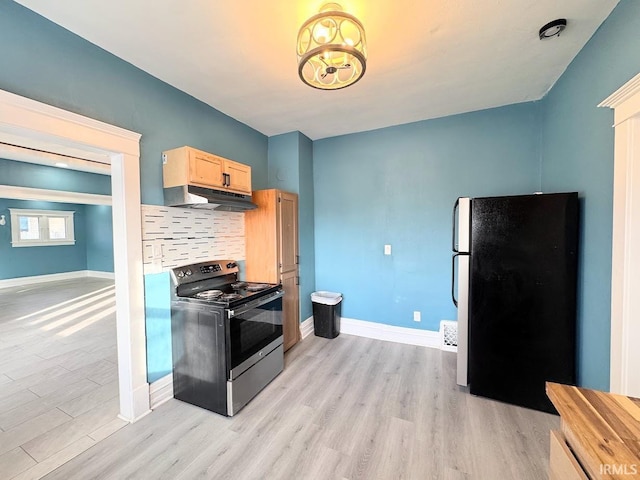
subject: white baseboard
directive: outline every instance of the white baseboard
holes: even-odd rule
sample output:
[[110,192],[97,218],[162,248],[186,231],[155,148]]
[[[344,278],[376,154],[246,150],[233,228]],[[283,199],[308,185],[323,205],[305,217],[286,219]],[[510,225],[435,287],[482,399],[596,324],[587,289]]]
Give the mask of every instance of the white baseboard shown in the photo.
[[383,324],[341,317],[340,333],[393,342],[440,349],[440,336],[439,332],[387,325]]
[[88,270],[84,272],[86,272],[86,276],[89,277],[107,279],[115,280],[115,273],[111,272],[109,272]]
[[301,321],[300,326],[301,338],[303,339],[310,335],[314,334],[314,330],[313,315],[302,322]]
[[[131,397],[120,397],[120,413],[118,414],[118,418],[133,424],[151,413],[150,404],[150,391],[149,384],[145,382],[141,385],[131,390]],[[122,393],[122,384],[119,389]],[[123,380],[121,376],[119,380]]]
[[47,282],[74,279],[92,277],[114,279],[114,273],[108,272],[82,270],[78,271],[60,273],[34,276],[15,278],[0,280],[0,289],[12,287],[29,285]]
[[149,394],[150,398],[150,408],[153,410],[173,397],[173,374],[169,374],[161,378],[150,384]]

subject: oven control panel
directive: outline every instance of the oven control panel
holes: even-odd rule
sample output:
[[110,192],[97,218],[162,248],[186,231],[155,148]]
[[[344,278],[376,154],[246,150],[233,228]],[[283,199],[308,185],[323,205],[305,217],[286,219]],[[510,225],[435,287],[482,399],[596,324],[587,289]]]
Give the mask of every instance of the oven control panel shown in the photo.
[[222,271],[222,269],[221,265],[216,263],[217,264],[211,264],[200,266],[200,271],[202,274],[213,273]]
[[229,274],[238,273],[239,270],[236,262],[232,260],[215,260],[177,267],[172,269],[172,277],[175,284],[179,285],[222,276]]

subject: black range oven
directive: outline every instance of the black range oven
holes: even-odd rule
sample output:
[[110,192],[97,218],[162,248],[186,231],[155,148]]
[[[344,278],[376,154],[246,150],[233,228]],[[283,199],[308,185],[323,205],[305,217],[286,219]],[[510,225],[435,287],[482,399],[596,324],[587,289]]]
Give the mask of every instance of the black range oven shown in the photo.
[[172,271],[173,287],[171,309],[174,396],[178,399],[227,416],[234,415],[283,370],[282,303],[283,292],[280,285],[237,282],[238,267],[234,261],[211,261],[177,268]]

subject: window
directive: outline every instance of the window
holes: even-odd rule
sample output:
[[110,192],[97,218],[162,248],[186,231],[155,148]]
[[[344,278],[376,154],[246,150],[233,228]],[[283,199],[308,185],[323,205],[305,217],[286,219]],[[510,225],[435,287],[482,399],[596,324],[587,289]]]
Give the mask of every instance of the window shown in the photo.
[[11,218],[12,244],[13,247],[67,245],[75,245],[73,215],[74,211],[38,210],[16,209],[9,209]]

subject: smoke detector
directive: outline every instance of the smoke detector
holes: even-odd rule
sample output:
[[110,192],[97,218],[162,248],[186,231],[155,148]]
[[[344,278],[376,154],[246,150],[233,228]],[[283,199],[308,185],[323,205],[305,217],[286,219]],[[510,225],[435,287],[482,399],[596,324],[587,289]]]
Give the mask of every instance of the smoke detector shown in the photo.
[[543,26],[539,31],[539,36],[540,40],[548,39],[554,36],[559,36],[562,31],[566,28],[567,24],[567,19],[557,19],[550,22]]

